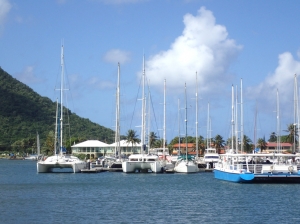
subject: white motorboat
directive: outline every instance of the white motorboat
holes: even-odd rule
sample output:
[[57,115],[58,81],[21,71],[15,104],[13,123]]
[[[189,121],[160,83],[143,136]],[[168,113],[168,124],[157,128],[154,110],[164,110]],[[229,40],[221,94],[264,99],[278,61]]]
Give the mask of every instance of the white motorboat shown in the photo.
[[25,157],[23,158],[26,160],[38,160],[38,155],[36,154],[31,154]]
[[219,161],[220,157],[218,153],[217,153],[215,148],[207,148],[203,158],[203,160],[206,164],[206,168],[208,169],[209,168],[213,168],[215,163],[217,163]]
[[[39,160],[37,163],[37,173],[44,173],[53,172],[53,169],[58,168],[71,168],[75,174],[82,171],[80,170],[86,167],[86,162],[82,161],[77,157],[70,155],[66,155],[66,150],[63,146],[63,93],[64,87],[63,83],[64,77],[64,70],[63,45],[61,51],[61,70],[62,70],[61,74],[60,99],[60,104],[57,103],[56,119],[55,140],[54,155],[49,157],[44,160]],[[60,105],[60,109],[59,106],[57,106]],[[60,113],[57,112],[60,111]]]

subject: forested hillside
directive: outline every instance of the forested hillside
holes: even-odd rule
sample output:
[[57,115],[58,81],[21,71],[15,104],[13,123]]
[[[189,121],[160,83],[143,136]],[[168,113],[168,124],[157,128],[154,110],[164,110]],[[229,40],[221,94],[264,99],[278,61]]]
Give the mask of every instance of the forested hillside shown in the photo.
[[[45,144],[47,136],[55,130],[56,102],[52,102],[49,98],[41,96],[26,85],[15,79],[0,67],[0,147],[0,151],[11,150],[13,146],[17,145],[23,148],[30,147],[31,142],[35,140],[37,131],[39,133],[41,145]],[[92,122],[88,119],[82,118],[68,110],[70,126],[70,136],[77,141],[83,141],[87,139],[96,139],[104,142],[111,143],[114,141],[114,131]]]

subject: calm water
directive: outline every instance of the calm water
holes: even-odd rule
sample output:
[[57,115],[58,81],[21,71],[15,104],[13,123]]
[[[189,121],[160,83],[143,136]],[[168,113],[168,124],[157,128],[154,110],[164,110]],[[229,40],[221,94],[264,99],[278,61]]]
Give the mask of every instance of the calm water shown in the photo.
[[213,173],[183,174],[129,174],[108,172],[93,174],[74,174],[70,173],[36,174],[36,162],[30,161],[20,161],[0,160],[0,187],[1,191],[0,198],[0,223],[222,223],[291,223],[300,221],[300,215],[299,211],[300,205],[300,184],[239,184],[214,180]]

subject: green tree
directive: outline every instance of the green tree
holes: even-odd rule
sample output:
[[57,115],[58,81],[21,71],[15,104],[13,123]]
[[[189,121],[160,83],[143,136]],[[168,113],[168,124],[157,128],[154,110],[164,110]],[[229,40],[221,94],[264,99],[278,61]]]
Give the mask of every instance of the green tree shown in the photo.
[[[294,141],[296,145],[297,143],[297,137],[298,135],[296,127],[294,124],[289,124],[287,128],[288,129],[283,131],[288,132],[288,134],[284,140],[283,142],[287,142],[293,145],[294,145]],[[293,148],[293,153],[294,151],[294,146]]]
[[259,138],[257,142],[258,146],[261,150],[262,153],[267,147],[267,144],[265,140],[265,138]]
[[220,153],[220,149],[224,147],[225,141],[224,141],[222,136],[218,135],[216,135],[214,139],[215,147],[218,153]]
[[53,131],[50,131],[47,136],[44,146],[42,150],[43,154],[44,152],[46,156],[47,154],[48,156],[49,152],[54,154],[55,142],[55,135]]
[[150,131],[149,140],[149,148],[153,147],[154,142],[158,139],[157,135],[155,134],[157,133],[151,132]]
[[250,138],[248,136],[244,135],[243,140],[243,144],[244,150],[242,151],[248,152],[252,152],[252,142]]
[[276,142],[277,140],[277,136],[275,132],[272,132],[268,141],[271,142]]
[[130,128],[127,132],[126,137],[127,142],[130,143],[131,143],[132,147],[133,147],[134,144],[139,143],[140,143],[140,139],[138,137],[138,135],[137,135],[135,130],[131,129]]

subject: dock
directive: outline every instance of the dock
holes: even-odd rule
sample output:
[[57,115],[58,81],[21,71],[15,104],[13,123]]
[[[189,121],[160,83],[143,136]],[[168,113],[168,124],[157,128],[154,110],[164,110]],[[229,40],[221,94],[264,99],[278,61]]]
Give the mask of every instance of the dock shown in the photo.
[[[104,167],[106,168],[95,166],[97,167],[93,167],[89,169],[88,168],[82,169],[81,168],[81,173],[92,173],[109,172],[123,172],[122,168],[108,168]],[[199,172],[213,172],[213,168],[208,168],[210,169],[204,168],[199,168]],[[165,173],[175,173],[174,169],[168,169],[163,172]]]
[[89,168],[91,169],[84,168],[86,169],[81,169],[81,173],[96,173],[103,172],[105,171],[101,168]]
[[88,168],[82,169],[81,168],[81,173],[92,173],[107,172],[107,171],[110,172],[123,172],[122,168],[110,168],[96,167],[92,167],[94,168],[86,169]]
[[213,168],[199,168],[199,172],[213,172]]

